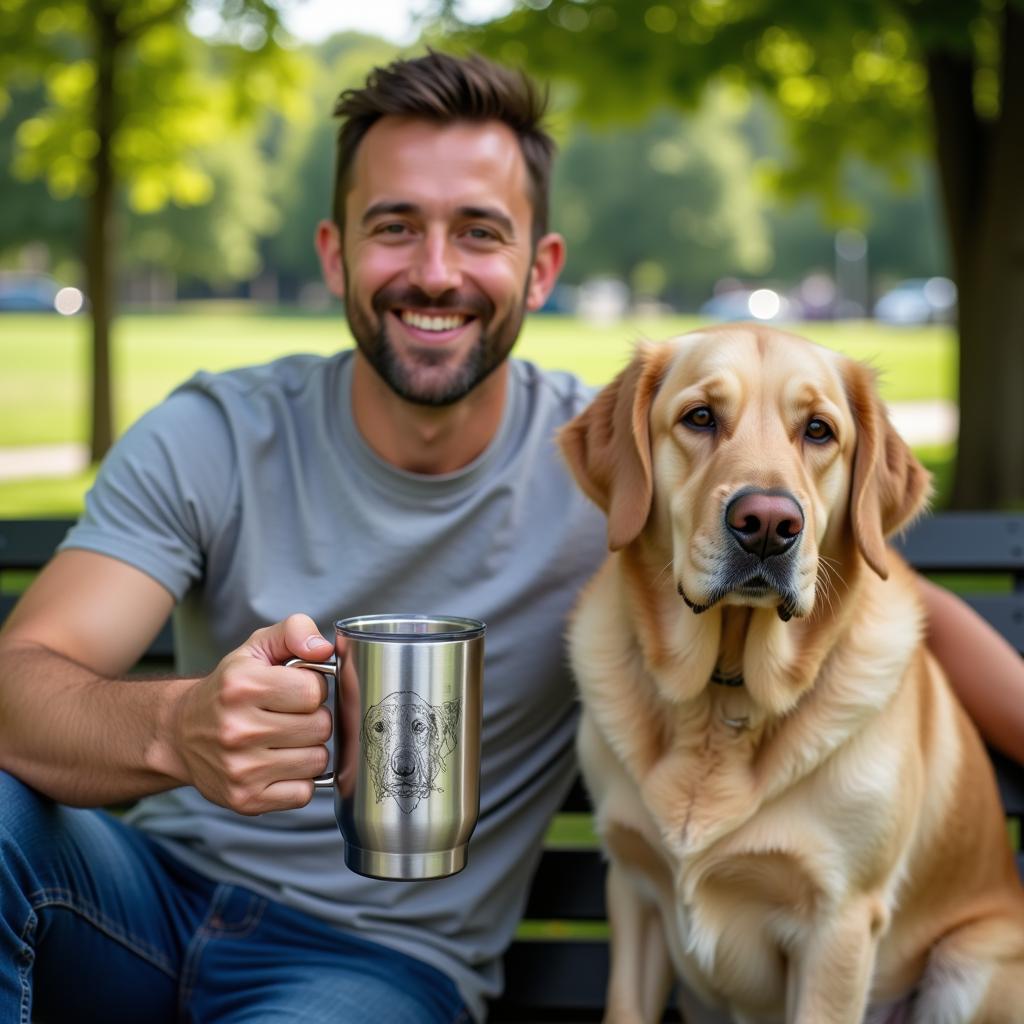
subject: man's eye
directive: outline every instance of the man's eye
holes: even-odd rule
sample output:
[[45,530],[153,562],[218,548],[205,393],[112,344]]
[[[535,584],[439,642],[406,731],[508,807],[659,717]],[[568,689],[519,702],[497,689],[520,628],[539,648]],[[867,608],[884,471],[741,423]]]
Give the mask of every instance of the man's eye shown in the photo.
[[493,230],[482,227],[471,227],[466,230],[466,236],[476,241],[497,241],[497,236]]
[[807,425],[805,432],[806,438],[816,443],[823,443],[834,437],[834,433],[828,423],[818,418],[813,418]]
[[696,430],[708,430],[713,429],[716,425],[716,421],[712,410],[706,406],[701,406],[691,410],[684,415],[681,420],[682,423]]
[[393,222],[380,225],[376,228],[376,233],[392,236],[398,236],[407,233],[407,226],[401,223]]

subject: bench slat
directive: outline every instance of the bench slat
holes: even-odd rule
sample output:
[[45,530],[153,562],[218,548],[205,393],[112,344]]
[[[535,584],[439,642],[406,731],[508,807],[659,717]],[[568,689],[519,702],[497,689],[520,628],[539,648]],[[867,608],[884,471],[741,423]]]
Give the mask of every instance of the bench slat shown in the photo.
[[607,918],[604,881],[605,867],[603,857],[597,849],[565,848],[548,848],[544,852],[533,881],[525,913],[525,919],[551,920],[601,921]]
[[74,520],[65,518],[0,520],[0,569],[39,569],[51,558],[55,550],[73,524]]
[[987,512],[945,512],[916,522],[903,537],[894,538],[894,544],[913,565],[923,572],[938,572],[943,571],[1024,573],[1024,515]]
[[565,940],[539,940],[528,942],[519,941],[513,944],[505,956],[506,993],[500,1005],[492,1011],[493,1020],[530,1020],[523,1011],[529,1008],[543,1007],[548,1009],[569,1008],[597,1011],[603,1006],[608,968],[608,944],[603,941]]

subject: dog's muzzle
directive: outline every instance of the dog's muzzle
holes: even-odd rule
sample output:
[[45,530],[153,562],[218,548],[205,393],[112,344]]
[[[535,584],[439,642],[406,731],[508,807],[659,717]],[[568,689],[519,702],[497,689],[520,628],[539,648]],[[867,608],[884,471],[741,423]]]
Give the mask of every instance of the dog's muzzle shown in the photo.
[[783,490],[748,487],[737,492],[728,502],[724,514],[726,549],[708,600],[701,605],[691,601],[680,586],[679,591],[687,605],[696,613],[702,613],[730,593],[755,600],[773,593],[779,596],[778,615],[786,622],[797,612],[799,598],[794,583],[799,545],[805,523],[802,508],[793,495]]

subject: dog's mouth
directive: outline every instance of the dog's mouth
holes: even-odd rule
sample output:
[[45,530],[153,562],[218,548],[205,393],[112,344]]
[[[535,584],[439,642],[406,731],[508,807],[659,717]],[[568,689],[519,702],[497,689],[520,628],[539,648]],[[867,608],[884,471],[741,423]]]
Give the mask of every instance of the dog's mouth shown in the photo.
[[403,782],[393,781],[389,786],[389,791],[398,796],[411,796],[423,793],[424,785],[420,782],[401,781]]
[[702,601],[693,600],[686,593],[681,582],[676,587],[687,606],[696,614],[702,614],[729,595],[739,598],[741,603],[763,604],[774,596],[777,600],[775,607],[780,618],[784,622],[799,614],[799,596],[787,578],[790,573],[780,572],[769,566],[743,567],[733,565],[727,572],[719,573],[707,597]]

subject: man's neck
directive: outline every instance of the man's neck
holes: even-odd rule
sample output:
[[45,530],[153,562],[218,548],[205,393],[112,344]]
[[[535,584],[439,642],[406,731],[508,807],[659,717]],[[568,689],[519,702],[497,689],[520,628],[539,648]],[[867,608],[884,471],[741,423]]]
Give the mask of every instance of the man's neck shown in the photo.
[[394,394],[358,350],[354,354],[352,405],[354,421],[364,440],[379,457],[403,470],[427,474],[441,474],[453,472],[470,463],[483,452],[497,433],[505,407],[509,370],[507,360],[465,397],[448,406],[436,407],[411,403]]

